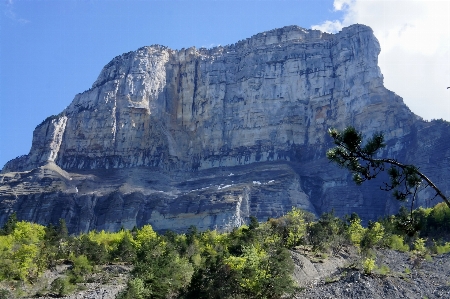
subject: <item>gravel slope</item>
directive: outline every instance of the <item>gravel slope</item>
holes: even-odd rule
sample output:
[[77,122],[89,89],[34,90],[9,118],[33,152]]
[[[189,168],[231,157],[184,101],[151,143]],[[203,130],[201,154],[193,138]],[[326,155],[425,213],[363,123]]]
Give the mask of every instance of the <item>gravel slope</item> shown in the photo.
[[402,253],[390,250],[386,250],[378,252],[377,263],[380,266],[384,264],[390,268],[390,272],[384,275],[378,274],[364,275],[361,270],[353,269],[339,268],[332,274],[319,280],[312,286],[306,287],[303,291],[296,294],[295,298],[397,298],[450,298],[450,254],[446,254],[433,257],[431,261],[424,261],[418,266],[408,253]]

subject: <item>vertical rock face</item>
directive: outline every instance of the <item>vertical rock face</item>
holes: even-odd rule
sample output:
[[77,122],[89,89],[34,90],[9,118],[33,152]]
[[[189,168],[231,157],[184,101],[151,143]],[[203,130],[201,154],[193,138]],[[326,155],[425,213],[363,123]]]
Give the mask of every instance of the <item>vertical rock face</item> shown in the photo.
[[37,126],[33,134],[32,149],[29,155],[20,157],[12,160],[5,165],[3,172],[14,171],[30,170],[46,163],[55,161],[58,155],[60,148],[67,121],[67,117],[63,115],[61,116],[53,116],[49,117]]
[[[7,163],[4,168],[0,196],[3,209],[25,211],[36,196],[54,201],[55,191],[70,197],[71,212],[44,212],[38,207],[24,218],[45,222],[58,217],[72,219],[72,230],[95,228],[117,229],[122,225],[131,226],[150,222],[160,229],[183,229],[192,224],[205,228],[225,228],[244,221],[252,214],[264,218],[280,215],[295,205],[319,213],[334,208],[341,214],[356,211],[370,219],[395,210],[399,207],[370,186],[363,190],[352,185],[346,173],[327,164],[324,151],[331,145],[326,133],[328,128],[352,125],[369,135],[376,131],[384,131],[390,145],[388,154],[411,161],[432,154],[434,148],[422,149],[449,133],[446,124],[426,123],[410,112],[401,98],[383,87],[383,78],[377,63],[380,47],[370,28],[363,25],[353,25],[334,35],[292,26],[261,33],[232,45],[207,49],[188,48],[177,51],[161,46],[144,47],[117,57],[105,66],[91,89],[77,95],[71,104],[60,115],[49,118],[36,128],[30,153]],[[38,177],[60,182],[53,191],[30,191],[25,183]],[[150,178],[144,181],[134,176],[141,167],[147,176],[166,175],[167,187]],[[81,213],[74,212],[75,207],[86,206],[89,220],[81,227]],[[421,130],[433,131],[438,125],[441,133],[423,140]],[[424,162],[440,181],[448,170],[439,170]],[[224,173],[241,173],[237,180],[224,179]],[[193,211],[188,207],[201,199],[205,200]],[[103,172],[106,168],[116,178],[108,179]],[[223,188],[233,190],[222,197],[218,195]],[[85,182],[97,181],[98,190]],[[443,163],[448,155],[442,154],[438,160]],[[111,206],[119,203],[114,212],[110,212]],[[267,178],[266,173],[272,173],[276,179]],[[383,196],[383,200],[374,201],[376,196]],[[70,174],[61,176],[63,169]],[[130,201],[137,203],[126,208]],[[265,174],[257,173],[264,167]],[[186,182],[181,187],[177,181]],[[50,172],[46,162],[52,165]]]

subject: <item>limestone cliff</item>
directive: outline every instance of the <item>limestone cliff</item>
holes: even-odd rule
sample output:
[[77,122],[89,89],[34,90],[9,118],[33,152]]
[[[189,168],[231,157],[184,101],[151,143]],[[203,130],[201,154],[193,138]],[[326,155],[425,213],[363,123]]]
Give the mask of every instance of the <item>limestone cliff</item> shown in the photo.
[[409,161],[417,161],[445,191],[450,187],[444,178],[448,174],[449,128],[445,123],[428,123],[411,113],[401,98],[383,87],[383,78],[377,63],[380,47],[370,28],[363,25],[353,25],[334,35],[292,26],[265,32],[225,47],[173,50],[159,45],[146,47],[118,56],[105,66],[90,89],[76,96],[72,103],[60,114],[47,119],[35,129],[30,153],[10,161],[4,166],[0,180],[0,222],[13,210],[17,210],[20,218],[46,223],[65,217],[72,231],[92,229],[115,229],[150,223],[157,229],[184,229],[193,224],[203,228],[229,228],[255,215],[262,219],[283,214],[293,206],[298,206],[319,214],[333,208],[340,214],[357,212],[367,219],[395,211],[399,206],[373,185],[363,189],[353,185],[347,173],[326,162],[325,151],[331,145],[326,133],[327,128],[352,125],[368,135],[376,131],[384,131],[390,145],[387,154]]

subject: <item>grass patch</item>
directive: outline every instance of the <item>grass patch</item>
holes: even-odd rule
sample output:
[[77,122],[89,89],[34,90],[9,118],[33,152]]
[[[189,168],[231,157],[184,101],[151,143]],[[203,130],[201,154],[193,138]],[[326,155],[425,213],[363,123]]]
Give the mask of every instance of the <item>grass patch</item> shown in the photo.
[[383,264],[382,266],[377,269],[376,273],[381,275],[385,276],[391,273],[391,272],[390,268],[386,265]]

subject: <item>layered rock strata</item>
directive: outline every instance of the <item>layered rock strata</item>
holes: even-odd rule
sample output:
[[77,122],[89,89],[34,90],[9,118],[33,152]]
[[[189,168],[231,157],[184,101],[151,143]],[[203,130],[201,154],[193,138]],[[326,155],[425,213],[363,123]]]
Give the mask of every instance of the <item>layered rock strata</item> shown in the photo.
[[[115,229],[150,223],[160,230],[169,229],[182,230],[194,224],[202,228],[229,228],[255,215],[262,220],[284,213],[293,206],[299,206],[318,214],[333,208],[340,214],[357,212],[367,219],[395,211],[399,206],[373,184],[363,189],[354,186],[347,173],[326,162],[325,152],[331,145],[326,133],[328,128],[352,125],[368,136],[377,130],[385,132],[389,145],[385,154],[417,163],[446,190],[450,188],[444,177],[448,174],[449,130],[446,122],[425,122],[411,112],[400,97],[384,88],[382,75],[377,63],[380,47],[370,28],[363,25],[353,25],[334,35],[292,26],[261,33],[232,45],[207,49],[188,48],[176,51],[162,46],[149,46],[118,56],[105,66],[91,89],[77,95],[71,104],[59,115],[50,117],[34,130],[31,152],[4,165],[0,189],[0,222],[13,210],[18,211],[21,218],[45,223],[64,216],[73,231],[92,229]],[[239,179],[227,181],[221,175],[240,172]]]

